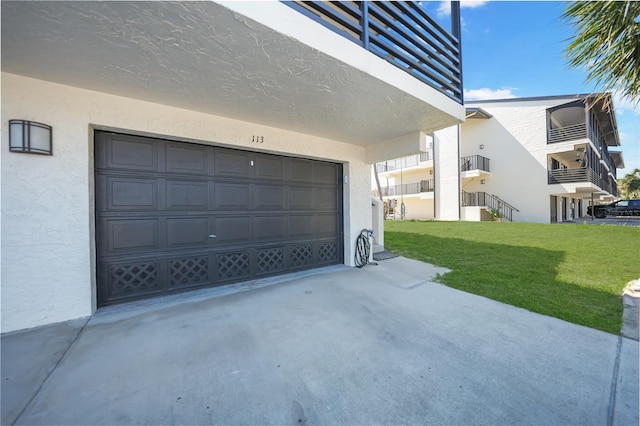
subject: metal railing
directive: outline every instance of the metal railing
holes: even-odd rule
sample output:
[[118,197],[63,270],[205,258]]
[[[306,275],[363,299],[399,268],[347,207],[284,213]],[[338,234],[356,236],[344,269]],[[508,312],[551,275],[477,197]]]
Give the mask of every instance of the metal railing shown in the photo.
[[460,42],[460,19],[458,7],[452,7],[452,35],[448,32],[426,13],[419,2],[371,1],[285,1],[284,3],[391,63],[458,102],[463,103],[462,72]]
[[424,152],[418,155],[414,155],[401,158],[393,160],[390,160],[376,164],[376,168],[379,173],[392,171],[406,168],[418,166],[422,162],[431,161],[433,158],[432,154],[429,150],[428,152]]
[[419,182],[383,187],[381,188],[383,196],[395,196],[417,194],[427,192],[434,192],[434,182],[431,178],[431,180],[423,180]]
[[479,155],[472,155],[474,156],[462,157],[461,160],[461,171],[480,170],[490,172],[490,159]]
[[585,123],[581,123],[575,125],[562,127],[553,129],[548,129],[547,143],[550,144],[574,140],[587,139],[587,127]]
[[519,210],[495,195],[484,192],[468,192],[462,191],[462,207],[473,206],[485,207],[495,211],[501,218],[504,218],[509,221],[513,221],[513,212],[519,212]]
[[548,170],[548,184],[572,183],[583,182],[590,182],[598,186],[601,186],[601,178],[595,170],[587,167],[582,167],[578,168],[569,168]]
[[606,191],[615,196],[618,194],[617,185],[614,180],[607,177],[605,179],[594,170],[588,167],[581,167],[579,168],[574,168],[556,169],[548,170],[548,184],[576,183],[589,182]]

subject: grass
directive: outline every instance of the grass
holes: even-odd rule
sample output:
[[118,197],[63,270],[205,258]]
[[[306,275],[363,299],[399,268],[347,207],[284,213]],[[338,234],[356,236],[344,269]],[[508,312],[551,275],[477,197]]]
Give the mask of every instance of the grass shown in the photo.
[[621,330],[623,306],[621,300],[622,291],[627,282],[640,277],[640,227],[593,225],[542,224],[497,222],[463,222],[385,221],[385,249],[402,255],[453,270],[439,278],[440,282],[448,286],[578,324],[616,334]]

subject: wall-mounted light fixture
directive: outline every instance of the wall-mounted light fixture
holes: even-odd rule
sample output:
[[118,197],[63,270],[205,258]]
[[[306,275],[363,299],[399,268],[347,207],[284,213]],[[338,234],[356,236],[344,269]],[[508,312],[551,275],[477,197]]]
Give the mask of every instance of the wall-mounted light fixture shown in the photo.
[[484,185],[486,181],[484,180],[486,179],[482,179],[481,178],[480,183]]
[[52,155],[52,127],[48,125],[40,123],[24,120],[9,120],[9,138],[10,152],[29,153],[47,155]]
[[479,149],[482,149],[480,150],[484,149],[484,144],[480,144],[479,147]]

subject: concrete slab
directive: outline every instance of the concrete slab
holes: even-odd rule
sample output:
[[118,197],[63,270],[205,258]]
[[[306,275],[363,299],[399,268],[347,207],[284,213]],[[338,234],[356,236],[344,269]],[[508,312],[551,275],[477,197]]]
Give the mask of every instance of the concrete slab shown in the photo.
[[618,371],[615,384],[614,404],[612,408],[612,420],[609,424],[616,426],[636,425],[640,424],[639,411],[640,413],[640,388],[639,372],[640,356],[638,341],[621,337],[620,340],[620,351]]
[[2,372],[1,393],[1,425],[13,424],[25,407],[60,361],[89,318],[78,320],[32,329],[26,332],[19,332],[3,334],[1,338],[1,368]]
[[[638,371],[632,367],[637,342],[628,339],[618,348],[619,337],[492,301],[430,282],[438,269],[407,259],[390,259],[365,268],[334,270],[244,292],[215,297],[205,296],[167,304],[156,304],[143,309],[96,314],[90,321],[19,417],[16,424],[216,424],[411,424],[609,424],[637,420],[637,392]],[[399,276],[422,283],[407,289],[389,284],[389,277]]]

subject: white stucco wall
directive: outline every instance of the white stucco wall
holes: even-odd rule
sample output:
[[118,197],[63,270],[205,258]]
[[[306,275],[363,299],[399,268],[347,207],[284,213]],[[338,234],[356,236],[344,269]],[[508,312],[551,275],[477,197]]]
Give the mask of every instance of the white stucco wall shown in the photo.
[[[547,157],[549,153],[562,147],[546,144],[547,108],[570,102],[562,99],[540,99],[540,100],[471,104],[467,106],[478,106],[492,115],[491,119],[468,119],[461,126],[461,157],[473,155],[481,155],[490,159],[491,176],[462,180],[462,190],[469,192],[482,191],[496,195],[521,211],[514,213],[514,221],[550,223],[550,195],[576,197],[566,193],[575,191],[558,185],[547,185]],[[481,179],[485,179],[485,185],[480,183]]]
[[[262,151],[342,162],[347,181],[344,185],[345,245],[345,263],[352,266],[355,240],[361,229],[371,227],[370,165],[364,162],[365,152],[363,147],[256,124],[174,108],[3,73],[2,78],[2,202],[2,271],[2,333],[90,315],[95,308],[95,248],[93,214],[93,128],[102,128],[143,135],[160,136],[181,140],[220,144]],[[46,123],[53,127],[53,157],[8,153],[8,119],[25,119]],[[258,145],[251,143],[252,135],[264,136],[265,143]]]
[[459,220],[460,216],[460,162],[459,126],[453,126],[434,133],[434,148],[435,194],[435,217],[439,220]]

